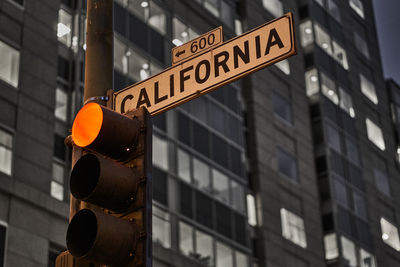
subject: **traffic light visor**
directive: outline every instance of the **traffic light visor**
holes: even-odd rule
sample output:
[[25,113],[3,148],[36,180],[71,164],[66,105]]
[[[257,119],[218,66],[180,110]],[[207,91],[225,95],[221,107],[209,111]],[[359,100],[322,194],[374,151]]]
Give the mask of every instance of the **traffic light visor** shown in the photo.
[[95,103],[89,103],[84,106],[77,114],[72,127],[72,137],[75,144],[80,147],[86,147],[92,143],[97,137],[100,132],[102,126],[103,120],[103,112],[99,104]]

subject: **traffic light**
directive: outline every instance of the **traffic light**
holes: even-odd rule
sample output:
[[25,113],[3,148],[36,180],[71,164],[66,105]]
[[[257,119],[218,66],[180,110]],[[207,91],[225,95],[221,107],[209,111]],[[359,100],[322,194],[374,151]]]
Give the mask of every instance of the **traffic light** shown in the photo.
[[81,208],[71,219],[67,232],[67,246],[71,254],[78,259],[105,265],[122,267],[151,266],[151,155],[152,129],[150,115],[144,107],[122,115],[96,103],[88,103],[78,113],[74,121],[72,129],[72,137],[74,144],[84,149],[83,156],[75,163],[70,176],[70,187],[72,195],[77,199],[82,201]]

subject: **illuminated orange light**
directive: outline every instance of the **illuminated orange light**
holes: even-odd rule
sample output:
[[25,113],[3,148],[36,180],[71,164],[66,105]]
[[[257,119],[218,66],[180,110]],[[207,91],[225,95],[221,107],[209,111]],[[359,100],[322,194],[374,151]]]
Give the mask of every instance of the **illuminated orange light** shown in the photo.
[[72,127],[72,137],[75,144],[80,147],[86,147],[92,143],[97,137],[100,132],[102,126],[103,118],[103,112],[99,104],[93,103],[89,103],[84,106],[77,114]]

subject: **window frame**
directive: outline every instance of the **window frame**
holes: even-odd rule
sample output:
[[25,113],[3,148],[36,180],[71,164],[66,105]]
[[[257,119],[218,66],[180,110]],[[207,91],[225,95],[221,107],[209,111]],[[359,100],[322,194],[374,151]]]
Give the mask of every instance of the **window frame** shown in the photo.
[[4,172],[0,172],[1,173],[8,176],[12,177],[14,173],[14,165],[15,147],[15,130],[8,127],[0,123],[0,131],[2,131],[6,133],[7,134],[11,135],[12,139],[12,145],[10,149],[11,151],[11,161],[10,174],[8,174]]

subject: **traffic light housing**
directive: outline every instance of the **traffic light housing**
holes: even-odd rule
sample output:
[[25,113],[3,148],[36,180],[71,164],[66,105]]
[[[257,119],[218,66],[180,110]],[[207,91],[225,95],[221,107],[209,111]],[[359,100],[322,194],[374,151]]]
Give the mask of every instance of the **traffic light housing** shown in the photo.
[[70,176],[70,187],[72,195],[77,199],[82,201],[81,208],[71,219],[67,232],[67,246],[71,254],[78,259],[105,265],[122,267],[151,266],[151,186],[152,132],[151,117],[145,108],[141,108],[123,115],[95,103],[88,103],[80,110],[75,119],[72,130],[72,137],[74,144],[84,149],[83,156],[75,163]]

